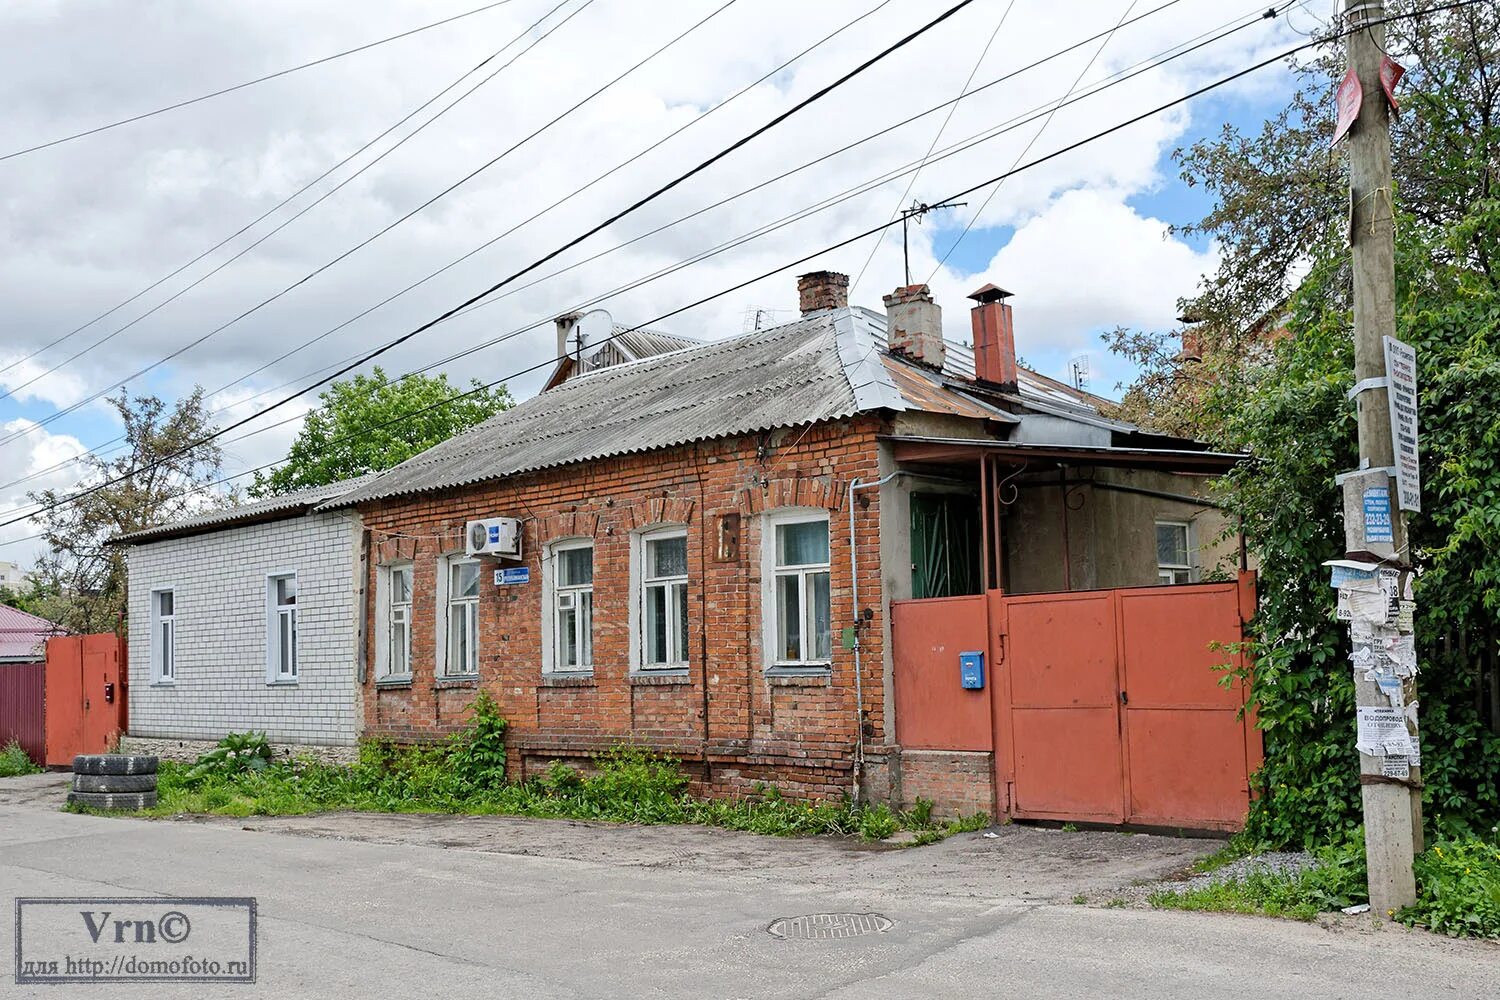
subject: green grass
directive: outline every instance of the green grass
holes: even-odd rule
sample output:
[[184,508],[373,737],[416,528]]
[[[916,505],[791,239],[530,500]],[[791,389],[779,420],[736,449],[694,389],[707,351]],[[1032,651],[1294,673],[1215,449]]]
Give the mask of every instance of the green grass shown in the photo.
[[880,841],[902,829],[916,832],[913,845],[933,843],[957,833],[984,829],[990,820],[982,813],[945,823],[893,811],[883,804],[857,807],[847,802],[802,802],[784,798],[775,787],[764,787],[746,797],[731,800],[703,799],[686,794],[687,779],[675,761],[634,748],[618,748],[601,757],[596,772],[585,775],[559,764],[544,778],[466,790],[456,789],[424,762],[412,766],[402,753],[395,762],[375,763],[367,759],[350,768],[300,760],[275,763],[263,769],[191,779],[188,766],[163,761],[158,774],[159,805],[145,812],[149,815],[200,813],[235,816],[304,814],[337,810],[501,815],[592,820],[639,824],[696,824],[778,836],[858,836],[868,841]]
[[542,776],[518,783],[505,780],[504,723],[492,702],[483,696],[475,702],[473,724],[440,745],[399,748],[384,742],[364,743],[355,766],[335,766],[306,759],[271,761],[258,734],[234,734],[192,766],[163,762],[158,773],[158,804],[147,815],[197,813],[235,816],[303,814],[339,810],[524,816],[646,824],[697,824],[779,836],[849,836],[877,842],[903,830],[913,832],[912,845],[932,843],[954,834],[984,828],[990,821],[983,813],[940,824],[932,817],[933,803],[920,800],[910,809],[898,812],[885,805],[856,806],[849,802],[793,802],[773,787],[759,785],[751,795],[732,800],[704,799],[687,794],[689,779],[675,759],[630,746],[620,746],[597,757],[594,770],[586,774],[558,761]]
[[[1295,874],[1283,874],[1265,871],[1215,882],[1203,888],[1156,892],[1148,900],[1153,907],[1194,911],[1231,912],[1310,920],[1318,914],[1367,901],[1366,873],[1362,840],[1320,850],[1314,867]],[[1220,867],[1234,858],[1227,858],[1215,867]]]
[[[1256,914],[1310,920],[1321,913],[1368,901],[1362,834],[1357,832],[1346,845],[1319,850],[1317,865],[1294,876],[1260,872],[1185,891],[1162,891],[1149,898],[1152,906],[1159,908]],[[1417,904],[1387,915],[1409,925],[1456,937],[1500,938],[1500,845],[1477,839],[1440,841],[1415,859],[1418,893]],[[1199,863],[1211,871],[1249,853],[1233,843]]]
[[42,769],[34,764],[16,740],[12,741],[0,749],[0,777],[11,777],[28,774],[39,773]]
[[1410,926],[1420,926],[1455,937],[1500,938],[1500,845],[1475,839],[1436,843],[1416,859],[1415,867],[1419,890],[1417,903],[1400,911],[1395,917]]

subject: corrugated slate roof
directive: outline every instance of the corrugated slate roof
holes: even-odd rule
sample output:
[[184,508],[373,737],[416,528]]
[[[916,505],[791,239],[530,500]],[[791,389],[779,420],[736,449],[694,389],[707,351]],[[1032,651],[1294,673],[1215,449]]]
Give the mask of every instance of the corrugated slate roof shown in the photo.
[[[929,411],[1011,423],[1018,419],[954,382],[973,381],[972,351],[951,343],[943,373],[893,358],[886,353],[886,315],[860,307],[816,311],[784,325],[581,373],[385,472],[375,481],[326,502],[322,509],[350,506],[366,501],[457,487],[573,463],[852,416],[876,409]],[[1026,401],[1049,398],[1085,418],[1100,419],[1081,392],[1057,393],[1058,384],[1027,372],[1022,376],[1021,395]]]
[[0,605],[0,662],[32,661],[41,658],[41,645],[50,635],[65,634],[66,630],[45,619],[6,605]]
[[257,502],[214,510],[197,516],[139,530],[114,537],[112,543],[138,543],[205,532],[250,522],[273,520],[298,516],[318,505],[376,480],[380,474],[372,473],[363,476],[271,497]]
[[860,410],[835,343],[834,312],[818,313],[776,328],[585,373],[521,403],[387,471],[376,482],[346,494],[325,506],[342,507],[368,500],[453,487],[571,463],[854,415]]

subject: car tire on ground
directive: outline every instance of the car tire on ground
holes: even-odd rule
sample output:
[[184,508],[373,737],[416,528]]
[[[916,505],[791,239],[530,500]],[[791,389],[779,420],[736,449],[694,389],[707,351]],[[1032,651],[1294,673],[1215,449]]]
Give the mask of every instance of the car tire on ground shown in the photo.
[[74,774],[73,791],[92,793],[129,793],[155,791],[157,787],[157,774],[152,773],[119,775],[109,774]]
[[94,809],[136,811],[151,808],[157,804],[158,796],[155,791],[127,793],[69,791],[67,803],[87,806]]
[[98,775],[130,775],[153,774],[158,770],[159,757],[151,755],[98,754],[76,755],[73,762],[73,772],[77,774]]

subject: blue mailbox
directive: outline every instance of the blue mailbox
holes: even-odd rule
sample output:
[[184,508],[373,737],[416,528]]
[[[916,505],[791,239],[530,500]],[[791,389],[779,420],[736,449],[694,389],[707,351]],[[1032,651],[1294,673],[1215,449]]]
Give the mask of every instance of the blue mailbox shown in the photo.
[[961,688],[968,690],[976,690],[983,689],[985,684],[984,655],[983,651],[966,651],[959,654],[960,666]]

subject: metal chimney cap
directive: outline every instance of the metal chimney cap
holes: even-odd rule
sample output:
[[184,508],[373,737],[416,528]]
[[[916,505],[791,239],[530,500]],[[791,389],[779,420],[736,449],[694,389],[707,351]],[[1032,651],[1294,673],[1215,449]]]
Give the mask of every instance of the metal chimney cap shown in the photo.
[[991,283],[987,283],[982,287],[966,297],[983,304],[1001,301],[1012,296],[1012,293]]

